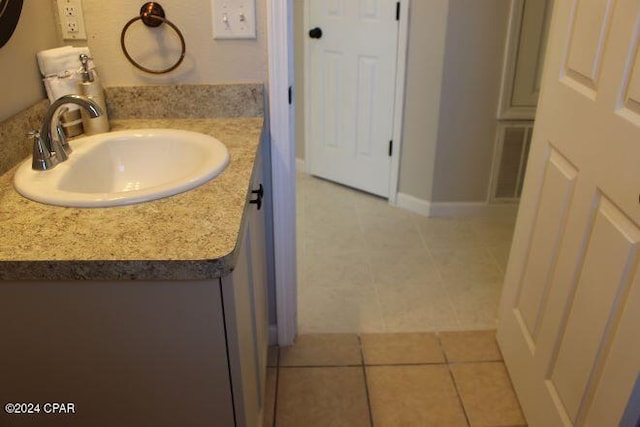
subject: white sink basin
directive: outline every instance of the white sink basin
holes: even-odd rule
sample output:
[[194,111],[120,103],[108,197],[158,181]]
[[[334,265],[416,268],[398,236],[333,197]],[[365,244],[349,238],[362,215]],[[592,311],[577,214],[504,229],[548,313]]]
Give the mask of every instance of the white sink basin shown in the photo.
[[113,132],[80,138],[70,142],[73,149],[68,160],[47,171],[36,171],[31,168],[31,158],[27,159],[17,170],[14,180],[15,189],[25,197],[38,202],[59,206],[78,207],[105,207],[139,203],[174,195],[194,188],[214,178],[224,170],[229,162],[229,154],[224,144],[211,136],[189,131],[165,129],[142,129]]

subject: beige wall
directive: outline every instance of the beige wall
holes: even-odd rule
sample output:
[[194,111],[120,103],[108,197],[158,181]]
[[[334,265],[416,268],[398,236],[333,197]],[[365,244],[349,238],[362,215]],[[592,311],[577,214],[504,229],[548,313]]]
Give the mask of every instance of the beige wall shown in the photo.
[[[165,0],[161,2],[167,18],[181,30],[186,41],[187,53],[183,63],[176,71],[163,75],[153,75],[137,70],[126,59],[120,48],[120,36],[123,26],[138,13],[140,6],[145,2],[132,2],[128,0],[113,0],[106,2],[99,0],[84,0],[85,23],[88,31],[88,44],[103,82],[107,86],[125,86],[146,84],[215,83],[258,81],[267,82],[266,0],[256,0],[257,40],[213,40],[211,0]],[[149,29],[139,21],[132,25],[127,33],[127,44],[129,51],[148,67],[160,69],[175,61],[179,52],[179,43],[170,28]],[[165,55],[158,55],[158,45],[166,45]]]
[[449,0],[449,7],[438,133],[438,140],[431,202],[483,202],[487,200],[497,123],[496,118],[510,0]]
[[406,88],[400,173],[399,192],[424,200],[431,200],[436,150],[438,142],[438,126],[445,43],[448,7],[449,0],[414,0],[411,5],[407,62]]
[[34,104],[45,97],[36,60],[36,52],[58,46],[59,42],[55,23],[51,17],[53,13],[52,2],[40,0],[25,0],[20,20],[12,38],[0,50],[0,68],[1,72],[0,85],[0,93],[2,98],[0,104],[0,122]]
[[[125,23],[136,15],[143,2],[137,3],[126,0],[113,0],[107,3],[99,0],[84,0],[85,23],[88,35],[88,42],[61,42],[54,14],[54,0],[25,0],[21,19],[11,40],[0,49],[0,67],[2,74],[0,81],[0,92],[2,99],[0,106],[0,121],[32,105],[45,96],[35,57],[38,51],[68,44],[89,46],[104,86],[128,86],[144,84],[190,83],[267,82],[266,0],[256,0],[257,14],[257,39],[217,41],[212,39],[211,0],[164,0],[162,4],[169,19],[181,29],[186,40],[187,54],[183,63],[175,72],[158,76],[141,72],[128,63],[120,48],[120,32]],[[137,21],[128,33],[131,53],[140,56],[149,67],[163,65],[157,62],[158,43],[166,43],[170,52],[166,61],[174,61],[176,52],[170,50],[180,46],[170,30],[152,31]],[[155,39],[156,34],[167,36]]]

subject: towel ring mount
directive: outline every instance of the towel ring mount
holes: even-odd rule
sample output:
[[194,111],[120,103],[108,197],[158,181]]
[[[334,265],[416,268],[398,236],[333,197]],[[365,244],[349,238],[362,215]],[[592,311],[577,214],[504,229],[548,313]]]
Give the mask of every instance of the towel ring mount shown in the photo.
[[[164,10],[160,4],[156,2],[147,2],[141,7],[139,16],[134,17],[126,23],[122,30],[120,39],[123,52],[128,61],[137,68],[143,71],[154,74],[164,74],[174,70],[181,64],[184,59],[186,52],[186,44],[183,35],[177,26],[167,19]],[[143,66],[133,59],[128,52],[125,42],[125,35],[130,26],[140,20],[148,27],[158,27],[163,24],[166,24],[174,30],[180,39],[181,47],[181,53],[176,63],[166,69],[158,70],[153,70]]]

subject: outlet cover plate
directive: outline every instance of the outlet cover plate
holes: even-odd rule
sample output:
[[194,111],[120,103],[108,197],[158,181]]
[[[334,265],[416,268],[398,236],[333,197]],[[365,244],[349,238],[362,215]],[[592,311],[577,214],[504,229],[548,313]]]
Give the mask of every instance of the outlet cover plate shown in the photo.
[[256,39],[256,15],[255,0],[212,0],[213,39]]
[[58,15],[58,20],[63,40],[87,40],[86,30],[84,22],[82,4],[82,0],[56,0]]

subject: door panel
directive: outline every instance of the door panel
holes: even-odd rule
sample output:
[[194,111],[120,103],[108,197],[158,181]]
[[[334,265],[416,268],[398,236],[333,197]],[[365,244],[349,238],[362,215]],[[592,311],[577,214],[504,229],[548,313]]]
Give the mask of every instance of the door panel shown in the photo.
[[606,37],[608,33],[610,21],[614,0],[583,0],[574,2],[574,19],[572,25],[572,33],[567,62],[567,74],[586,86],[595,89],[598,78],[601,62],[604,54]]
[[636,165],[640,154],[640,128],[634,99],[640,98],[640,84],[636,80],[638,70],[635,66],[640,28],[640,4],[634,0],[575,0],[555,2],[540,100],[521,204],[501,303],[498,339],[528,422],[532,426],[618,425],[640,368],[640,349],[637,343],[640,320],[637,271],[640,236],[640,168]]
[[[639,47],[640,41],[640,37],[636,37],[629,50],[629,57],[625,69],[625,74],[630,76],[628,80],[622,87],[622,99],[624,99],[623,110],[627,110],[634,120],[638,121],[640,113],[640,52]],[[640,31],[640,22],[637,21],[635,31]]]
[[573,421],[577,420],[581,407],[593,384],[601,363],[606,354],[611,331],[615,324],[631,278],[635,275],[637,260],[637,246],[640,239],[640,230],[632,223],[607,199],[601,198],[592,230],[591,228],[585,259],[579,275],[579,279],[570,314],[558,355],[552,370],[551,381],[562,401],[567,412]]
[[372,142],[375,138],[373,127],[375,116],[375,106],[379,101],[376,95],[375,88],[379,64],[379,60],[374,57],[362,56],[358,58],[358,80],[357,103],[356,130],[357,145],[358,155],[367,156],[371,156],[373,152]]
[[[621,317],[608,355],[607,361],[602,370],[597,387],[594,388],[593,398],[589,407],[585,412],[585,425],[593,427],[618,425],[620,418],[619,414],[623,414],[629,396],[628,392],[640,378],[640,340],[638,340],[638,329],[637,314],[640,310],[640,278],[637,271],[620,312]],[[631,411],[637,421],[640,416],[640,410],[637,406],[636,399],[635,412]],[[629,375],[633,372],[637,372],[637,376]]]
[[389,196],[389,178],[391,162],[388,147],[393,135],[393,128],[398,22],[396,18],[396,0],[375,0],[341,1],[308,0],[308,19],[309,29],[317,27],[322,29],[322,36],[318,38],[306,37],[306,48],[308,55],[306,71],[309,93],[307,97],[306,124],[308,128],[306,167],[311,174],[382,196]]
[[341,78],[344,72],[344,57],[340,52],[324,52],[324,59],[320,65],[324,70],[324,82],[320,96],[323,96],[322,110],[323,126],[319,131],[322,136],[321,140],[326,149],[335,148],[340,148],[341,138],[341,119],[344,115],[344,105],[340,102],[343,91],[343,82]]
[[556,151],[552,151],[546,170],[541,193],[542,197],[540,201],[530,251],[545,255],[530,258],[520,285],[520,293],[517,309],[525,327],[523,331],[529,338],[530,342],[534,345],[542,315],[545,309],[551,281],[560,244],[562,238],[578,171]]

